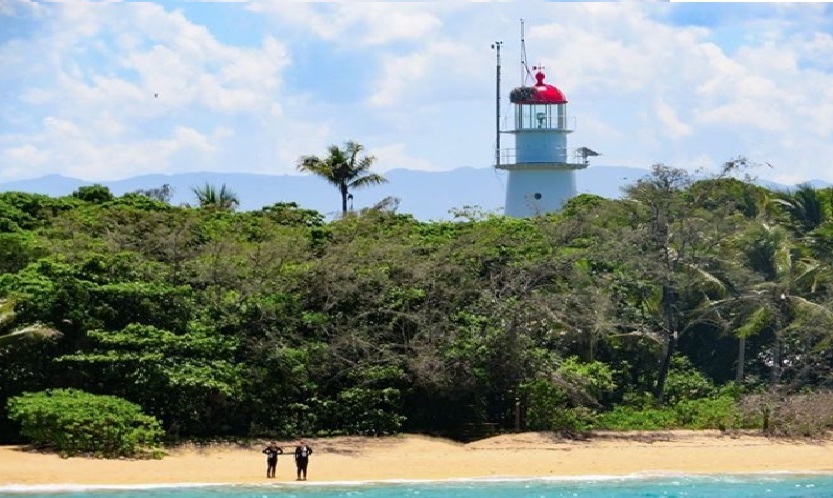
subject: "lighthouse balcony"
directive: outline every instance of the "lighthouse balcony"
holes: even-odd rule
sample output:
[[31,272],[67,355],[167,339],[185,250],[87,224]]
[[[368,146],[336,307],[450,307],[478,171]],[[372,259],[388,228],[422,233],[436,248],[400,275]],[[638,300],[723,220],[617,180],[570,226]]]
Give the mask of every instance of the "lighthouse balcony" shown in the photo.
[[530,162],[526,163],[503,163],[496,165],[497,169],[517,171],[520,170],[559,170],[570,171],[582,169],[589,167],[587,163],[548,162]]
[[511,148],[501,149],[499,157],[501,162],[495,166],[500,169],[552,169],[573,170],[586,168],[588,165],[586,158],[581,158],[576,151],[570,151],[565,147],[544,147],[537,149],[524,149],[520,156],[516,148]]

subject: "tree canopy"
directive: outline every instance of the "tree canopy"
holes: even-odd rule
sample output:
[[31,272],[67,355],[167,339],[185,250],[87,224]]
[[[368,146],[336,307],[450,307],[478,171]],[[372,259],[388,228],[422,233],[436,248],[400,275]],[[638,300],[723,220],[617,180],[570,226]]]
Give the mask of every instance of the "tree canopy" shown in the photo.
[[[821,392],[833,383],[830,291],[833,238],[828,190],[785,195],[729,178],[694,179],[684,171],[657,164],[650,176],[630,186],[621,200],[577,196],[559,213],[524,220],[469,211],[457,221],[422,222],[389,209],[369,209],[328,222],[320,213],[281,201],[260,211],[233,212],[230,191],[212,189],[204,209],[168,205],[161,197],[134,193],[112,198],[98,188],[59,198],[7,191],[0,198],[0,305],[0,433],[7,442],[21,437],[20,428],[9,419],[6,401],[23,394],[64,388],[124,399],[161,424],[168,438],[395,433],[404,430],[466,438],[490,431],[520,429],[582,431],[591,428],[721,427],[761,423],[761,416],[736,411],[770,405],[743,403],[743,396]],[[329,174],[342,193],[375,181],[359,145],[333,149],[328,158],[301,163]]]

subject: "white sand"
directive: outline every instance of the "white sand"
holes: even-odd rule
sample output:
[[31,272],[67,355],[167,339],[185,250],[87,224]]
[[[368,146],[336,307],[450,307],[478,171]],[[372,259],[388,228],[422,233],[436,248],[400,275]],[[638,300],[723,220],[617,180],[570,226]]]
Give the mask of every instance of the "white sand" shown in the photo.
[[[527,433],[501,436],[466,444],[441,439],[409,435],[384,438],[349,437],[326,439],[306,439],[315,452],[310,458],[308,480],[313,481],[367,481],[401,479],[428,479],[589,475],[624,475],[642,472],[729,473],[773,471],[816,471],[833,472],[833,440],[779,440],[750,435],[730,437],[714,431],[674,431],[659,433],[600,434],[586,441],[563,440],[546,433]],[[0,484],[144,484],[167,483],[264,483],[296,480],[292,454],[279,457],[276,479],[265,479],[265,456],[260,453],[261,446],[243,447],[226,445],[198,448],[190,445],[171,449],[163,460],[107,460],[75,457],[62,460],[58,455],[33,452],[24,447],[10,446],[0,447]],[[289,454],[294,448],[293,442],[279,442]]]

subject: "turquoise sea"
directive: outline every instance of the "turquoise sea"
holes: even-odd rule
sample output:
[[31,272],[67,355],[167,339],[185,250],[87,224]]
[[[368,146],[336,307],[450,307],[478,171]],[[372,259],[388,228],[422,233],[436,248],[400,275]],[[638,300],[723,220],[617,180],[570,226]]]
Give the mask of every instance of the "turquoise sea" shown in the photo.
[[335,483],[280,483],[257,485],[201,485],[108,487],[72,486],[0,486],[0,497],[51,498],[266,498],[276,497],[297,498],[385,498],[404,497],[427,498],[541,498],[574,497],[592,498],[603,497],[673,497],[736,498],[759,497],[782,498],[794,497],[833,498],[833,474],[791,474],[645,476],[557,478],[547,479],[466,480],[431,482]]

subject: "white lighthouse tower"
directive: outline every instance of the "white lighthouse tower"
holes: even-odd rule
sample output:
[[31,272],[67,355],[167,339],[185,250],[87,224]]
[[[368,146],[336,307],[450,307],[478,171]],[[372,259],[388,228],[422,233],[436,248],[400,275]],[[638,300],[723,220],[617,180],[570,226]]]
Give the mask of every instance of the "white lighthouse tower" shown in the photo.
[[[567,135],[573,131],[568,126],[567,100],[563,92],[556,87],[545,82],[546,76],[541,67],[533,67],[534,74],[524,65],[525,75],[533,75],[535,80],[533,86],[520,86],[510,92],[510,100],[514,110],[514,128],[503,132],[514,135],[515,149],[499,150],[496,156],[496,168],[508,171],[506,188],[505,215],[515,217],[531,217],[560,210],[566,201],[576,195],[575,170],[587,167],[587,155],[598,155],[585,147],[572,154],[568,152]],[[499,65],[498,61],[498,89],[499,85]],[[573,162],[568,161],[573,156]]]

